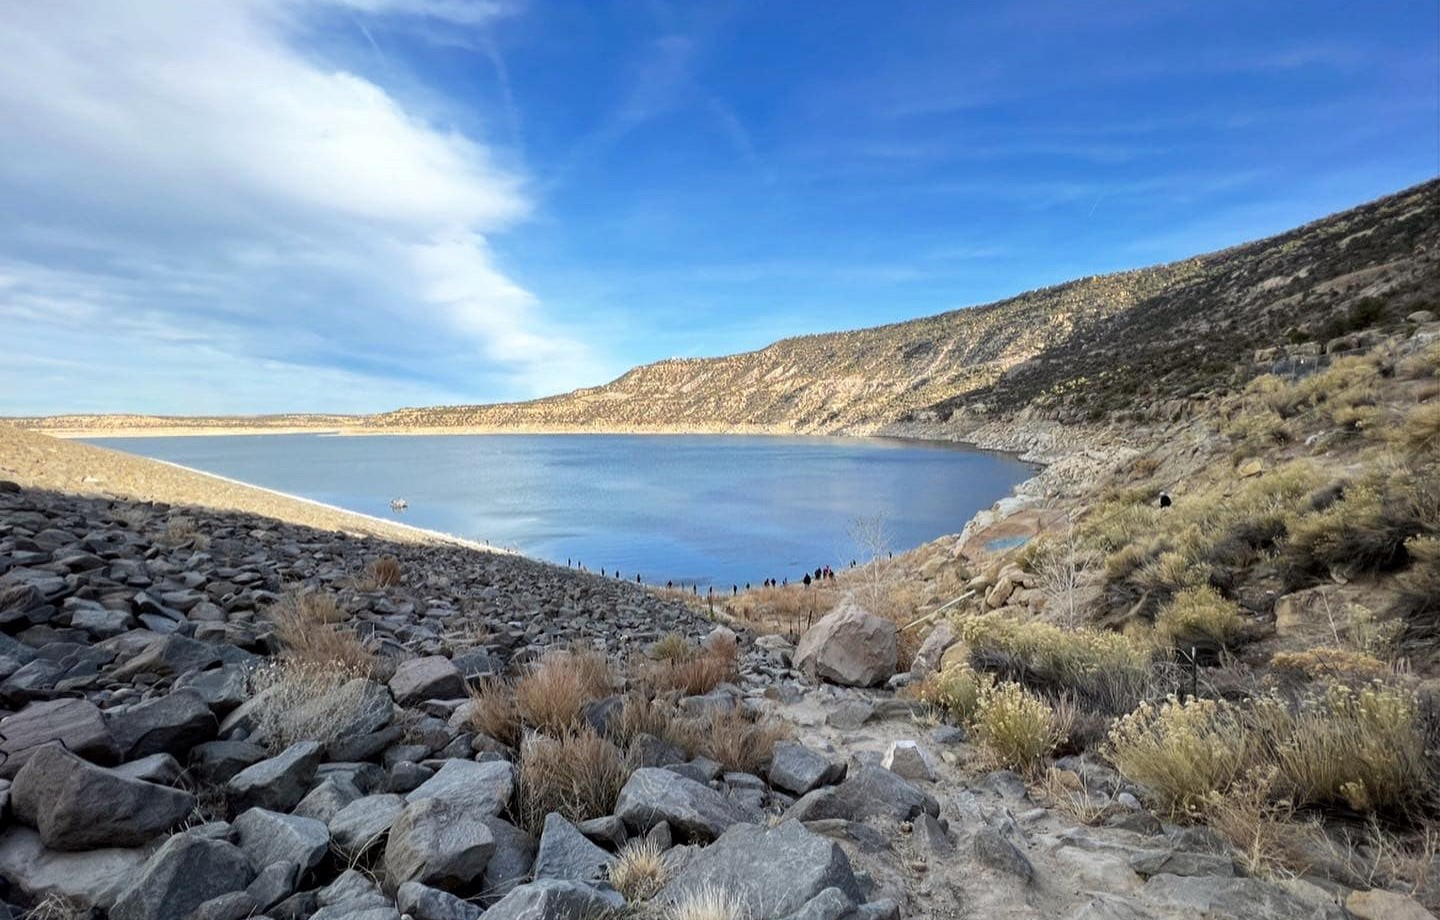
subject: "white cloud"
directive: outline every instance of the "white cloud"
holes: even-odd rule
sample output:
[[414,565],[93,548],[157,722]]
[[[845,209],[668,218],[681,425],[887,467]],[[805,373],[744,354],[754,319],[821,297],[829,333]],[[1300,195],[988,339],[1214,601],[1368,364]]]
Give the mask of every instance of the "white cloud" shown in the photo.
[[[548,326],[539,302],[498,267],[487,239],[530,213],[525,179],[474,139],[420,118],[378,84],[329,65],[302,45],[308,17],[330,6],[356,17],[398,15],[436,19],[453,28],[477,29],[508,10],[506,4],[465,0],[136,0],[120,4],[48,0],[0,8],[0,192],[9,212],[0,233],[0,322],[8,350],[61,360],[82,352],[113,383],[105,399],[144,411],[209,411],[206,394],[234,409],[385,408],[398,402],[544,393],[577,384],[594,364],[584,348]],[[57,373],[40,388],[32,375],[0,369],[0,413],[62,410],[89,400],[93,379]],[[176,387],[164,387],[166,363],[176,367]]]

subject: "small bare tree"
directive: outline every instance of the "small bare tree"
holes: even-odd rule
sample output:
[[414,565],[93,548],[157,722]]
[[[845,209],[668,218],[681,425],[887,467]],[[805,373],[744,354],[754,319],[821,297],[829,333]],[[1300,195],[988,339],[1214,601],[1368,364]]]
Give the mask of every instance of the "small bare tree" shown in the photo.
[[1035,572],[1048,609],[1052,611],[1063,625],[1074,627],[1083,623],[1096,597],[1096,559],[1077,539],[1074,522],[1070,521],[1062,535],[1046,541],[1036,554]]
[[886,601],[896,574],[893,558],[893,535],[883,514],[853,518],[847,526],[847,532],[862,563],[857,571],[860,586],[856,592],[862,605],[871,610],[877,609]]

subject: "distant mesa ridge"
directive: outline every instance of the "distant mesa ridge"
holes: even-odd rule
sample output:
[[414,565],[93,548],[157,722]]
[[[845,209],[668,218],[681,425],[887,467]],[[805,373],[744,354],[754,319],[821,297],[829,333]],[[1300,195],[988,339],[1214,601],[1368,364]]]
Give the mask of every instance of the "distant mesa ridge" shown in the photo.
[[1253,372],[1256,353],[1279,345],[1292,351],[1322,348],[1356,311],[1398,322],[1410,311],[1435,308],[1440,235],[1440,179],[1272,237],[1166,265],[1076,280],[985,305],[873,328],[788,338],[752,352],[713,358],[672,358],[634,368],[610,383],[525,402],[400,409],[368,416],[288,415],[218,418],[134,416],[59,416],[17,420],[39,430],[163,429],[167,428],[342,429],[377,432],[420,429],[597,431],[744,430],[804,433],[861,433],[899,422],[1002,417],[1020,411],[1063,422],[1093,421],[1128,413],[1172,414]]

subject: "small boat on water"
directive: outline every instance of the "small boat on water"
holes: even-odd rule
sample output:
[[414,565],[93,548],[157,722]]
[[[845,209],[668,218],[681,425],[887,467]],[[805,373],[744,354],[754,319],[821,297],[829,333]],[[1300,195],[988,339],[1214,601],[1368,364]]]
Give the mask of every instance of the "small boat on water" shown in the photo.
[[403,499],[396,498],[391,500],[390,505],[392,512],[402,512],[408,509],[408,502]]

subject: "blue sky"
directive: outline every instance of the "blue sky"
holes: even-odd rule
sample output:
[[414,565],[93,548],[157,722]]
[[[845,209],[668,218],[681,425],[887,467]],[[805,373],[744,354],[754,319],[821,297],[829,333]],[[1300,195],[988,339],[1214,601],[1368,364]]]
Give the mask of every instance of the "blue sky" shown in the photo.
[[492,0],[50,0],[0,9],[0,413],[370,411],[405,405],[526,398],[604,381],[646,360],[749,350],[786,335],[872,325],[984,302],[1050,283],[1183,257],[1266,235],[1440,174],[1440,8],[1435,2],[971,3],[556,2]]

